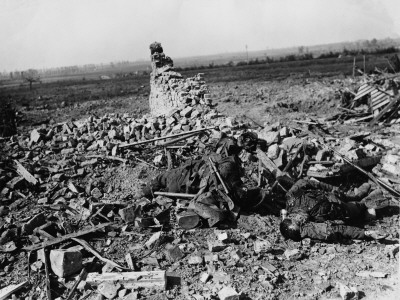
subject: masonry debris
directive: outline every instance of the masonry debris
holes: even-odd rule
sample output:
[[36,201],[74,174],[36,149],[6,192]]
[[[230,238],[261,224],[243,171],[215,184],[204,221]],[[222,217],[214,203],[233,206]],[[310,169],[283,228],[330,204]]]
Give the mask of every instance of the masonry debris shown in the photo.
[[[173,69],[173,61],[164,54],[160,43],[150,45],[152,64],[150,105],[151,114],[135,118],[127,114],[110,114],[55,124],[49,124],[1,140],[0,161],[0,299],[7,299],[11,294],[34,299],[76,299],[93,298],[99,295],[108,299],[155,299],[160,293],[169,299],[267,299],[276,299],[292,280],[301,281],[309,275],[320,294],[333,290],[344,299],[358,297],[359,291],[342,283],[329,285],[332,280],[361,280],[366,277],[385,279],[391,277],[391,270],[359,259],[359,253],[366,251],[365,245],[385,246],[379,242],[384,238],[390,245],[381,255],[387,260],[398,259],[398,232],[396,222],[379,230],[361,216],[350,220],[348,199],[362,203],[365,216],[374,219],[398,214],[400,190],[400,142],[398,82],[395,77],[368,78],[355,93],[343,93],[342,103],[343,113],[328,120],[303,119],[290,122],[256,125],[246,118],[221,115],[213,104],[202,73],[186,80]],[[320,224],[296,241],[286,240],[279,231],[281,211],[293,219],[295,213],[308,219],[300,221],[304,229],[312,221]],[[116,174],[123,170],[139,170],[140,180],[134,181],[128,195],[116,190]],[[338,254],[351,255],[358,259],[354,271],[345,266],[330,273],[311,271],[325,268]],[[343,123],[357,123],[367,119],[371,125],[384,123],[390,125],[379,129],[368,128],[340,131],[329,125]],[[367,240],[351,244],[349,240],[358,238],[343,232],[349,221],[360,230],[359,239]],[[340,243],[330,246],[326,243],[334,232],[336,240],[350,247],[347,251]],[[322,265],[316,266],[313,257],[322,254],[327,255]],[[299,199],[307,199],[308,208],[293,202]],[[324,221],[341,221],[334,224]],[[329,185],[329,192],[322,192]]]

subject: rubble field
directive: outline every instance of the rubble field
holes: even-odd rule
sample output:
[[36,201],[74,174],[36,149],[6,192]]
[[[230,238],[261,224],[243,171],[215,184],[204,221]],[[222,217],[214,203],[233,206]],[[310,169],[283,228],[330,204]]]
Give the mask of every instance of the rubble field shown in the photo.
[[[0,299],[205,299],[395,299],[399,292],[399,232],[400,154],[399,77],[385,73],[355,77],[291,78],[277,81],[207,82],[207,75],[202,73],[186,78],[174,71],[172,60],[164,55],[161,46],[152,49],[150,107],[145,107],[148,94],[138,95],[139,107],[129,98],[120,97],[110,101],[96,100],[71,107],[61,107],[45,112],[52,120],[39,125],[26,124],[17,128],[18,134],[0,137]],[[362,183],[371,182],[370,194],[393,204],[377,211],[376,219],[356,225],[387,234],[384,240],[345,240],[337,244],[308,239],[296,242],[283,238],[279,230],[279,209],[284,208],[284,197],[287,189],[275,180],[281,176],[294,180],[307,177],[339,187],[348,194],[355,193]],[[142,190],[150,180],[165,170],[181,166],[188,160],[223,151],[218,142],[226,136],[237,140],[245,133],[257,139],[257,150],[242,149],[238,155],[244,170],[242,180],[247,187],[260,187],[269,192],[278,210],[267,213],[231,210],[236,219],[215,218],[192,209],[193,194],[155,194],[151,197],[143,197]],[[31,116],[41,112],[33,110]]]

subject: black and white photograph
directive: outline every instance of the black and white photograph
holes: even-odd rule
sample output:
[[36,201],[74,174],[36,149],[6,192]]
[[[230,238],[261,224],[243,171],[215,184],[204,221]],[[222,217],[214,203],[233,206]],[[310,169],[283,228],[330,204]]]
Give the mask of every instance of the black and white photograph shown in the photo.
[[399,300],[400,155],[400,0],[0,0],[0,300],[353,300]]

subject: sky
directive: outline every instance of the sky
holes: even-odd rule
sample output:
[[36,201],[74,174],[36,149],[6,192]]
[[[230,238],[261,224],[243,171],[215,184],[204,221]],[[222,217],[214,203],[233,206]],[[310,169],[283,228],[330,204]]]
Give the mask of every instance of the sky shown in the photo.
[[394,0],[0,0],[0,71],[24,70],[30,68],[44,68],[116,61],[149,59],[149,44],[155,41],[162,42],[165,54],[173,58],[242,51],[248,46],[249,51],[277,48],[377,38],[400,38],[400,0]]

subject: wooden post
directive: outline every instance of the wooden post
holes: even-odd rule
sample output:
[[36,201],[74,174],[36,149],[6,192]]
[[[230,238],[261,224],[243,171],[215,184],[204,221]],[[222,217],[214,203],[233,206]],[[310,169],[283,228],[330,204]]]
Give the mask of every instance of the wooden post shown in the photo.
[[353,62],[353,74],[352,75],[354,79],[355,76],[355,65],[356,59],[354,55]]
[[363,55],[363,62],[364,74],[366,74],[366,66],[365,55]]

